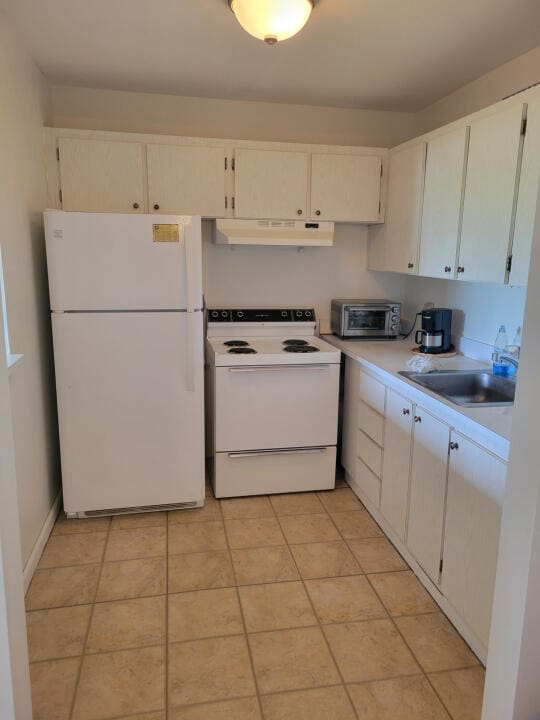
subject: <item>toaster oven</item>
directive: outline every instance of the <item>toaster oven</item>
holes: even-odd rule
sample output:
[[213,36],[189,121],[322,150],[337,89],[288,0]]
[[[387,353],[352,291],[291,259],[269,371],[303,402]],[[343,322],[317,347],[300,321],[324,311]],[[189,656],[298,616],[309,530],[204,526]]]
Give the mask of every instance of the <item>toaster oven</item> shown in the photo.
[[396,339],[400,334],[401,303],[384,300],[364,300],[336,299],[331,302],[331,327],[332,333],[342,338],[375,338]]

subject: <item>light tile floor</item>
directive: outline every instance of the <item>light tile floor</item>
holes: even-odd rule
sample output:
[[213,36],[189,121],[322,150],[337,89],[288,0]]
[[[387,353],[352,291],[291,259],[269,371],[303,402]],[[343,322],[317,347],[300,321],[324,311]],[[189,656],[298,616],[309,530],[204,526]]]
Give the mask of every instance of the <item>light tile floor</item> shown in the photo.
[[210,494],[203,509],[96,519],[57,522],[27,594],[28,630],[35,720],[451,720],[479,720],[484,678],[484,669],[347,486],[331,492],[216,501]]

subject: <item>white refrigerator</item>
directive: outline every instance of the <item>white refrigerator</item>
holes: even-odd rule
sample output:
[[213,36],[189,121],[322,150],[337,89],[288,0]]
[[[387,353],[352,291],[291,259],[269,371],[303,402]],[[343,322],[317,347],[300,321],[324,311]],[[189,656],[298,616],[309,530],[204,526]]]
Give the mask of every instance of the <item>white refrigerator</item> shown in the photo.
[[80,213],[45,211],[45,224],[59,421],[64,507],[70,517],[200,506],[204,503],[203,320],[201,220],[197,217]]

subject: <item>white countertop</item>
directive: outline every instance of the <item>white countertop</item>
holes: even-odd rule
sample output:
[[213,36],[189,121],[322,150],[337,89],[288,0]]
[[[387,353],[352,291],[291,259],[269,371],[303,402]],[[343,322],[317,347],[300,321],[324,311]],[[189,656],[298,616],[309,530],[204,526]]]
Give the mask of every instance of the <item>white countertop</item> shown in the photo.
[[[400,370],[412,370],[405,365],[412,356],[411,350],[415,345],[408,340],[389,340],[371,341],[351,339],[343,340],[333,335],[323,335],[322,338],[339,349],[346,355],[381,377],[381,381],[403,392],[407,391],[412,400],[423,403],[429,411],[428,403],[435,411],[442,410],[441,417],[454,426],[458,430],[470,435],[484,446],[506,459],[508,455],[512,421],[512,406],[471,408],[458,406],[398,374]],[[453,358],[436,358],[442,370],[462,370],[491,368],[488,364],[460,355]],[[479,432],[474,432],[474,424],[480,425]],[[396,381],[402,385],[401,389]]]

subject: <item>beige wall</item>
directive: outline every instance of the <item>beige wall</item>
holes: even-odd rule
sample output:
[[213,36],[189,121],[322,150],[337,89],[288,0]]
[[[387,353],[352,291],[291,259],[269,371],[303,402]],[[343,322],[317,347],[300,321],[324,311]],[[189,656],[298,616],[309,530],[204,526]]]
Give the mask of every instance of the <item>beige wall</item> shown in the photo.
[[204,287],[207,306],[251,306],[258,304],[262,306],[314,306],[319,319],[329,321],[331,299],[342,297],[363,297],[401,299],[405,285],[405,276],[366,271],[367,233],[366,227],[347,225],[336,226],[335,243],[333,247],[307,248],[301,251],[294,247],[237,247],[214,245],[211,241],[212,223],[208,222],[203,225],[204,247]]
[[540,46],[497,68],[426,108],[416,115],[417,130],[416,134],[424,133],[495,103],[512,94],[533,84],[540,82]]
[[415,135],[415,116],[411,113],[387,112],[201,98],[68,87],[52,87],[51,92],[51,125],[55,127],[180,135],[195,137],[217,137],[235,139],[351,145],[393,146]]
[[42,126],[47,120],[47,88],[43,77],[36,67],[22,51],[4,21],[0,18],[0,134],[2,144],[0,170],[0,239],[4,265],[7,311],[12,353],[24,353],[24,358],[13,370],[10,378],[17,481],[18,486],[23,558],[26,563],[52,505],[59,486],[55,408],[48,295],[42,221],[46,192],[44,167],[42,157]]

